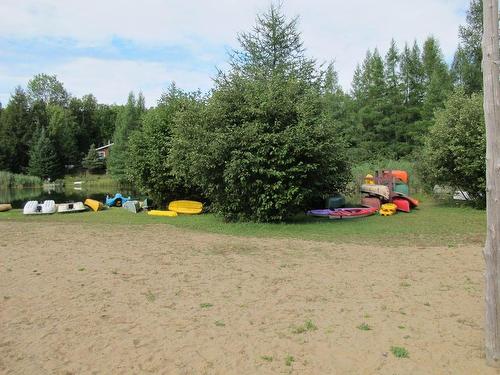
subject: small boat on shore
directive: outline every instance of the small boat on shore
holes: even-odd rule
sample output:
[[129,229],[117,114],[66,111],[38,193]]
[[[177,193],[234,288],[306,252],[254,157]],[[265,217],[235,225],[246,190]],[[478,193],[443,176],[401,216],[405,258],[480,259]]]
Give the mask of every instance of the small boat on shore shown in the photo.
[[169,211],[173,211],[182,214],[199,214],[201,213],[203,208],[203,204],[201,202],[185,200],[176,200],[178,201],[173,201],[169,203],[168,208]]
[[70,203],[66,203],[58,204],[57,212],[60,213],[72,213],[85,211],[86,209],[85,205],[81,202],[74,202]]
[[372,215],[377,212],[377,209],[372,207],[368,208],[340,208],[333,211],[329,216],[329,218],[334,220],[343,219],[350,219],[364,217]]
[[319,217],[328,217],[335,211],[328,209],[313,209],[315,210],[310,210],[306,212],[306,215],[310,216]]
[[12,208],[11,204],[0,204],[0,212],[5,212],[11,210]]
[[174,217],[178,216],[177,212],[166,210],[168,211],[160,210],[150,210],[149,212],[148,210],[148,215],[155,216],[170,217]]
[[380,197],[386,200],[389,200],[390,196],[390,192],[389,187],[384,185],[368,184],[365,184],[361,185],[361,192],[372,196]]
[[106,199],[105,204],[110,207],[117,206],[115,207],[120,207],[126,202],[132,199],[130,198],[132,197],[125,197],[120,193],[116,193],[115,196],[112,197],[106,196]]
[[25,205],[23,209],[23,214],[27,215],[44,214],[52,214],[56,212],[57,211],[57,207],[54,201],[52,200],[46,200],[42,203],[37,202],[39,201],[28,201]]
[[141,209],[141,205],[139,201],[135,200],[129,200],[124,203],[122,207],[127,210],[133,213],[136,213],[140,211]]
[[95,212],[96,212],[103,209],[103,207],[104,207],[102,202],[92,199],[87,199],[84,201],[84,205],[89,207],[90,208]]

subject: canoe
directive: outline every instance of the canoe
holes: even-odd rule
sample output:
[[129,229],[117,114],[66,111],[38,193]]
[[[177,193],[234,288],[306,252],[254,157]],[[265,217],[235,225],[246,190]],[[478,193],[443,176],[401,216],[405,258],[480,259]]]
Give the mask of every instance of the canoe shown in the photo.
[[410,207],[413,208],[417,207],[419,206],[419,202],[418,200],[400,193],[395,193],[393,199],[396,198],[401,198],[406,200],[410,203]]
[[373,197],[363,197],[361,200],[361,205],[364,207],[374,207],[372,208],[380,209],[381,205],[381,202],[379,198]]
[[185,200],[176,200],[178,201],[173,201],[169,203],[168,208],[168,210],[183,214],[199,214],[201,213],[203,208],[203,204],[201,202]]
[[37,201],[28,201],[25,205],[23,209],[23,214],[27,215],[42,214],[52,214],[56,212],[57,208],[56,203],[52,200],[47,200],[42,203],[40,203]]
[[148,215],[155,216],[170,217],[174,217],[178,216],[177,212],[172,211],[154,210],[150,210],[149,212],[148,210]]
[[85,205],[81,202],[74,202],[72,203],[66,203],[58,204],[58,207],[57,212],[60,213],[68,213],[81,212],[86,210]]
[[325,207],[332,210],[335,209],[340,208],[345,206],[345,197],[339,194],[335,194],[327,198],[325,203]]
[[141,210],[141,206],[139,201],[135,200],[128,200],[130,201],[126,201],[123,205],[123,208],[133,213],[136,213],[140,211]]
[[408,184],[409,179],[408,172],[403,170],[383,170],[376,174],[380,177],[385,180],[394,178],[406,184]]
[[406,184],[402,182],[395,182],[394,185],[393,189],[394,191],[395,192],[403,194],[407,196],[409,195],[409,186]]
[[95,212],[96,212],[103,209],[103,203],[99,201],[92,199],[87,199],[84,201],[84,205],[88,206],[90,208]]
[[383,198],[387,200],[389,200],[390,195],[390,191],[388,187],[384,185],[372,184],[363,184],[360,189],[362,193],[364,193],[375,196]]
[[333,210],[327,209],[317,209],[313,210],[310,210],[305,213],[309,216],[320,217],[329,217],[333,212]]
[[121,193],[116,193],[115,196],[112,197],[106,196],[106,199],[105,204],[110,207],[117,206],[115,207],[120,207],[126,202],[132,199],[129,196],[128,198],[124,197]]
[[410,212],[410,202],[407,200],[403,198],[399,198],[395,197],[392,201],[397,206],[397,210],[404,212]]
[[332,214],[328,217],[331,219],[348,219],[364,217],[372,215],[377,212],[377,208],[342,208],[333,210]]
[[3,212],[11,210],[12,208],[11,204],[0,204],[0,212]]

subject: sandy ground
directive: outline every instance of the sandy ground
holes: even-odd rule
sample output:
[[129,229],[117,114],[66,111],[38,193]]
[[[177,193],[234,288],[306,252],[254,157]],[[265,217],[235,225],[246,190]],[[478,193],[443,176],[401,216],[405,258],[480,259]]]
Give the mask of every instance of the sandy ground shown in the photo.
[[[443,248],[386,248],[375,245],[359,246],[288,240],[239,238],[191,232],[163,226],[132,227],[0,222],[0,374],[287,374],[496,374],[500,372],[485,366],[483,343],[483,259],[479,247]],[[396,358],[391,351],[392,346],[405,347],[410,358]],[[311,320],[310,331],[301,329],[307,320]],[[358,329],[365,322],[371,330]]]

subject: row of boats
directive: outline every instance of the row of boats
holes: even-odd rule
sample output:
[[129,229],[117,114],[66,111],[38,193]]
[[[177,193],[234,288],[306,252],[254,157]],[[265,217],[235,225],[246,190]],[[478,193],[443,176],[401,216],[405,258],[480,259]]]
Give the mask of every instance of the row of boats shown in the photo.
[[143,211],[147,211],[148,215],[155,216],[174,217],[180,214],[200,214],[203,210],[203,205],[201,202],[185,200],[179,200],[170,202],[167,207],[167,210],[152,210],[151,200],[147,199],[140,201],[124,197],[120,194],[117,194],[113,197],[106,197],[105,203],[92,199],[87,199],[83,202],[78,202],[62,203],[56,204],[54,200],[46,200],[42,202],[34,201],[29,201],[24,205],[23,214],[28,215],[36,215],[60,213],[71,213],[82,212],[89,209],[95,212],[101,211],[107,207],[120,207],[131,212],[136,213]]

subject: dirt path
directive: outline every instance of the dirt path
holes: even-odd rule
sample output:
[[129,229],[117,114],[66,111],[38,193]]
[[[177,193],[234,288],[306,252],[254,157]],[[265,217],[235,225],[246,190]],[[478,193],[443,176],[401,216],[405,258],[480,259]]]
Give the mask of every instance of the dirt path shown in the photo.
[[[285,373],[310,374],[500,374],[485,365],[483,349],[483,262],[480,248],[386,248],[375,246],[336,245],[313,242],[238,238],[190,232],[163,226],[132,227],[0,222],[0,374],[270,374]],[[397,359],[391,352],[391,346],[405,347],[410,358]],[[365,322],[369,331],[357,328]]]

